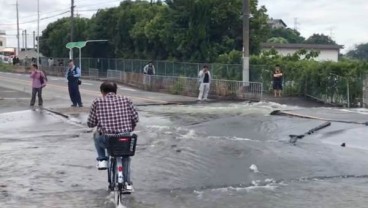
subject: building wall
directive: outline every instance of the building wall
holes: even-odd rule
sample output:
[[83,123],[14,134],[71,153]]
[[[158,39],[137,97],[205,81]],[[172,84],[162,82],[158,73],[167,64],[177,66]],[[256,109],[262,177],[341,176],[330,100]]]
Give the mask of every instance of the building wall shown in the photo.
[[273,22],[271,25],[273,29],[277,29],[284,28],[286,27],[280,22]]
[[[331,61],[336,62],[338,61],[339,51],[337,50],[320,50],[320,52],[319,56],[314,59],[317,61]],[[279,54],[284,56],[289,55],[291,55],[298,51],[298,49],[276,49],[276,50]],[[269,49],[264,49],[267,50]]]
[[6,38],[5,37],[1,37],[0,35],[0,50],[4,49],[6,46]]

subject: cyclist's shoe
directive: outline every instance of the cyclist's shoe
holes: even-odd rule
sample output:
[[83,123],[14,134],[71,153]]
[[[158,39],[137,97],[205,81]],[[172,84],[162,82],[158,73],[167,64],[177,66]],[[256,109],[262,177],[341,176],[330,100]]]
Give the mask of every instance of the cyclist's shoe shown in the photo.
[[114,191],[114,186],[110,184],[109,183],[108,190],[109,191]]
[[106,170],[107,168],[107,161],[105,160],[101,160],[103,161],[98,161],[97,166],[98,170]]
[[132,184],[125,183],[124,190],[123,189],[123,194],[130,194],[135,191],[134,190],[134,189]]

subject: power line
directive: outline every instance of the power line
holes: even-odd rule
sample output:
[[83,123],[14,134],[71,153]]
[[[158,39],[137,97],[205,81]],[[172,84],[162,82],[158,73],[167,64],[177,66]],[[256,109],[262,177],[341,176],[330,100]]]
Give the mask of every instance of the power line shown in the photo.
[[[68,10],[69,12],[69,8],[64,8],[66,9],[62,9],[51,11],[47,11],[41,12],[40,11],[41,15],[46,15],[58,12],[62,12]],[[20,18],[24,18],[33,17],[36,15],[32,14],[34,15],[21,16]]]
[[[67,11],[54,15],[46,17],[40,18],[40,20],[44,20],[60,16],[64,14],[69,13],[69,11]],[[27,24],[36,22],[39,20],[35,19],[37,20],[31,20],[26,22],[18,23],[21,24]],[[0,24],[1,25],[15,25],[10,23],[8,24]]]
[[97,11],[101,9],[86,9],[84,10],[76,10],[79,12],[86,12]]

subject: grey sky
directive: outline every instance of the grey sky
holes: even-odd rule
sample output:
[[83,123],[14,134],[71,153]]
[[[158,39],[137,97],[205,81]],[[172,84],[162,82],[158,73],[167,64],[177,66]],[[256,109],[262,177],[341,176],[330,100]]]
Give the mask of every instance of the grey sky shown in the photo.
[[368,0],[285,0],[259,0],[260,5],[265,5],[268,10],[268,14],[275,19],[283,19],[284,21],[289,27],[294,28],[295,17],[299,25],[296,26],[304,37],[308,37],[314,33],[323,33],[327,35],[332,35],[333,39],[339,44],[344,45],[344,52],[353,48],[355,44],[358,44],[368,42]]
[[[282,19],[289,27],[294,28],[295,17],[298,23],[297,27],[303,36],[307,37],[314,33],[323,33],[327,35],[331,35],[340,44],[345,46],[344,52],[353,48],[355,44],[368,42],[368,1],[364,0],[273,0],[259,0],[259,4],[267,7],[269,16],[278,19]],[[0,0],[0,30],[6,30],[8,35],[8,46],[16,46],[16,27],[15,4],[16,0]],[[51,17],[53,18],[42,20],[41,23],[40,32],[51,22],[63,16],[67,16],[70,14],[65,14],[57,17],[52,17],[70,9],[70,0],[40,0],[41,19]],[[27,29],[28,35],[37,30],[36,22],[26,23],[37,19],[37,0],[19,0],[19,4],[21,29]],[[84,10],[96,10],[100,8],[115,6],[119,4],[119,0],[75,0],[77,13],[85,17],[90,17],[94,12]],[[31,43],[33,37],[29,36],[27,41]]]

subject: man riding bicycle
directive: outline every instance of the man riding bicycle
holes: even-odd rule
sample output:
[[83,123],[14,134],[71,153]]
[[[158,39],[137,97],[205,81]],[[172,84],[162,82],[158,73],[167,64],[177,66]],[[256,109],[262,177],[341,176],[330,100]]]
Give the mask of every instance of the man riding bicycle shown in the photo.
[[[101,84],[100,89],[103,97],[95,99],[92,104],[90,113],[88,119],[87,125],[92,128],[97,126],[97,135],[93,137],[98,156],[97,159],[97,167],[99,170],[103,170],[107,169],[107,162],[108,158],[106,155],[106,148],[108,137],[107,135],[121,134],[125,134],[129,135],[134,129],[139,120],[138,114],[131,100],[124,96],[120,96],[116,94],[117,90],[117,86],[115,82],[106,81]],[[124,157],[123,162],[124,170],[124,174],[125,180],[128,184],[125,190],[132,191],[133,189],[132,182],[130,178],[130,167],[131,157]]]

